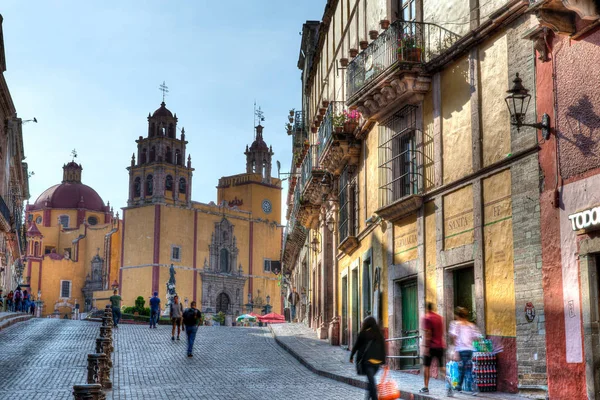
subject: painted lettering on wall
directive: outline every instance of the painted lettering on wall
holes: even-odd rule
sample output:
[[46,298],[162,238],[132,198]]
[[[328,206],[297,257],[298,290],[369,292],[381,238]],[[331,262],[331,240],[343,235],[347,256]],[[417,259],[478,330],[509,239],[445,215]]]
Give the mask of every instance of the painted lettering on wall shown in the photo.
[[416,246],[417,242],[417,237],[416,233],[413,233],[400,237],[397,238],[397,245],[400,249],[408,247]]
[[573,231],[585,229],[595,226],[600,225],[600,207],[594,207],[594,208],[572,214],[568,216],[568,217],[571,222]]

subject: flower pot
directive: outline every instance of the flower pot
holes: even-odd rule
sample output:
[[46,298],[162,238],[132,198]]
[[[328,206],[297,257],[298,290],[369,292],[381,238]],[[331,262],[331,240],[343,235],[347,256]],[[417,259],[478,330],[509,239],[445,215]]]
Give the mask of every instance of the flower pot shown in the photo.
[[322,107],[326,109],[327,109],[327,108],[329,105],[329,101],[325,100],[323,100],[322,103]]
[[327,108],[320,108],[319,110],[319,114],[322,116],[324,116],[327,110]]
[[336,133],[343,133],[344,129],[344,127],[342,126],[337,126],[334,128]]
[[344,131],[347,133],[352,133],[355,131],[358,124],[354,121],[349,121],[344,124]]
[[398,60],[400,61],[417,62],[421,62],[422,49],[420,48],[402,48],[404,49],[399,49],[398,54]]
[[380,21],[380,25],[381,29],[388,29],[390,24],[390,21],[386,19]]
[[318,129],[317,127],[311,127],[311,132],[313,133],[317,133]]
[[289,113],[289,115],[293,117],[294,115],[294,110],[290,110]]
[[347,67],[348,63],[349,63],[349,59],[347,58],[341,58],[340,61],[340,65],[343,67]]
[[321,114],[317,115],[316,117],[319,122],[320,123],[323,119],[323,115],[319,115]]
[[368,46],[368,41],[364,40],[366,41],[360,41],[359,44],[360,48],[363,50],[367,48]]
[[358,55],[358,50],[353,48],[349,50],[350,57],[354,58],[355,57]]
[[373,40],[377,39],[377,38],[379,34],[380,33],[376,30],[373,30],[369,31],[369,36],[371,40]]

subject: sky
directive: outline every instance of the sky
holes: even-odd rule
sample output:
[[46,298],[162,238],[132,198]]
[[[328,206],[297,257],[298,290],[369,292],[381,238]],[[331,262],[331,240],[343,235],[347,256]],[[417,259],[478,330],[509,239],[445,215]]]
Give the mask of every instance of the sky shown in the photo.
[[[147,116],[160,106],[162,94],[158,87],[165,81],[169,89],[165,102],[170,110],[178,115],[178,128],[184,127],[194,169],[192,200],[206,203],[216,200],[216,186],[220,177],[246,172],[244,149],[254,138],[254,101],[264,112],[264,140],[274,148],[273,175],[277,173],[276,160],[281,160],[282,172],[288,172],[291,158],[291,140],[284,128],[290,108],[301,108],[301,80],[297,64],[300,46],[302,25],[306,20],[320,20],[326,0],[242,0],[220,1],[190,0],[173,1],[155,0],[106,1],[56,0],[2,0],[0,11],[4,19],[3,26],[7,69],[5,76],[18,116],[25,120],[36,118],[39,122],[23,124],[24,150],[29,168],[34,174],[29,181],[32,203],[46,189],[62,180],[62,166],[71,160],[71,152],[74,148],[83,167],[82,182],[92,187],[118,211],[126,205],[128,193],[128,167],[136,147],[136,138],[147,135]],[[282,205],[287,192],[286,180],[282,194]]]

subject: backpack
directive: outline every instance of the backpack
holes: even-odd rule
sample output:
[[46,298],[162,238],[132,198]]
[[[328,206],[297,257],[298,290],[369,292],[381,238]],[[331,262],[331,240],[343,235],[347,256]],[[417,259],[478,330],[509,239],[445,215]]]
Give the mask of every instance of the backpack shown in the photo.
[[14,292],[14,299],[17,300],[21,300],[22,294],[22,292],[21,291],[18,291]]
[[191,326],[196,325],[197,321],[196,319],[196,315],[199,314],[199,311],[195,309],[189,308],[183,312],[183,321],[186,326]]

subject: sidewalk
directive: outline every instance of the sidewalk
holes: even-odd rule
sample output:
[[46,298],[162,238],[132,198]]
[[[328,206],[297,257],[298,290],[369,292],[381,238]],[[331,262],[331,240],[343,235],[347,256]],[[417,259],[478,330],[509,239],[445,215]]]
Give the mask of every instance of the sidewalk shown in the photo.
[[[271,331],[277,343],[297,359],[310,370],[316,374],[362,388],[366,388],[366,377],[356,375],[354,364],[349,363],[349,352],[337,346],[330,346],[326,340],[320,340],[316,338],[316,332],[302,324],[296,323],[286,323],[269,325]],[[430,393],[425,395],[419,393],[419,389],[423,387],[423,376],[395,371],[390,371],[390,375],[397,383],[404,399],[415,400],[436,399],[447,398],[444,381],[431,379],[429,387]],[[484,393],[476,393],[476,397],[482,399],[511,400],[523,400],[528,398],[522,396],[497,392],[486,392]],[[455,399],[474,399],[473,395],[455,393]],[[378,375],[378,380],[381,376],[381,371]]]

